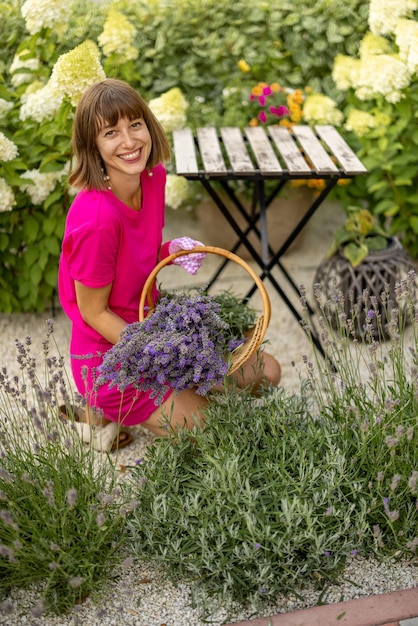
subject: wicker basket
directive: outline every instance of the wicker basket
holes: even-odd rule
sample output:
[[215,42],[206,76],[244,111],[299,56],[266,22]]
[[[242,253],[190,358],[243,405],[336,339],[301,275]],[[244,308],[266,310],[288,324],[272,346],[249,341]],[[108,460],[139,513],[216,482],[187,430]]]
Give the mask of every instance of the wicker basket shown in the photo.
[[[153,289],[157,276],[161,269],[170,264],[177,258],[181,256],[198,252],[203,252],[222,256],[240,265],[251,277],[254,281],[260,293],[262,299],[263,311],[258,318],[254,327],[250,329],[246,335],[247,339],[242,345],[231,353],[231,360],[229,370],[229,374],[239,369],[247,360],[259,347],[263,340],[270,321],[271,311],[270,299],[263,282],[247,263],[234,253],[224,249],[212,246],[200,246],[190,250],[182,250],[168,256],[157,265],[148,277],[143,289],[140,300],[139,309],[139,320],[142,321],[145,317],[145,305],[152,311],[155,306],[153,299]],[[150,315],[149,310],[146,315]]]

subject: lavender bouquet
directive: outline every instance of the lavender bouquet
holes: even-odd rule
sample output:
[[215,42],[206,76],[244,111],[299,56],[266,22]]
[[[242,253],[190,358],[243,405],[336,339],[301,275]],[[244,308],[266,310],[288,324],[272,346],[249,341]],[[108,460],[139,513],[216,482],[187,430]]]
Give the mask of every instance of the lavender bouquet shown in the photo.
[[221,383],[228,370],[226,351],[236,348],[242,341],[238,340],[229,345],[226,339],[228,325],[219,314],[220,305],[213,297],[199,294],[160,298],[152,315],[142,321],[129,324],[122,332],[119,341],[106,354],[98,370],[97,385],[108,384],[122,391],[130,385],[142,391],[150,391],[156,405],[161,403],[166,391],[170,388],[177,392],[189,388],[195,388],[197,394],[204,395],[215,385]]

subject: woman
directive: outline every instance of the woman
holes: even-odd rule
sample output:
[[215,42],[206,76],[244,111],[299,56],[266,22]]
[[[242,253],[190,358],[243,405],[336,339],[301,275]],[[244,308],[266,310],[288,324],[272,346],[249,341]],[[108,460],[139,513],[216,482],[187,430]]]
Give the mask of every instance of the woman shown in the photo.
[[[70,184],[80,189],[68,213],[59,268],[59,295],[62,306],[72,323],[70,351],[72,370],[77,389],[87,399],[86,415],[79,415],[78,428],[85,441],[94,436],[93,444],[96,448],[113,449],[127,444],[132,438],[126,433],[119,433],[118,427],[140,424],[159,435],[164,434],[163,421],[169,419],[172,426],[192,427],[202,416],[208,400],[189,389],[177,394],[169,391],[160,405],[156,406],[147,393],[130,388],[121,393],[115,388],[94,385],[94,374],[107,350],[118,341],[122,328],[138,319],[139,298],[146,279],[159,260],[180,249],[191,249],[201,243],[185,237],[161,244],[164,215],[166,171],[162,163],[170,158],[170,149],[165,133],[145,102],[134,89],[120,80],[106,79],[87,89],[79,102],[74,119],[72,143],[74,166],[69,178]],[[271,355],[263,354],[264,371],[257,365],[255,356],[238,375],[240,385],[249,384],[256,386],[265,381],[278,385],[281,367]],[[204,253],[178,257],[175,262],[194,274],[202,263]],[[97,425],[91,430],[86,422]]]

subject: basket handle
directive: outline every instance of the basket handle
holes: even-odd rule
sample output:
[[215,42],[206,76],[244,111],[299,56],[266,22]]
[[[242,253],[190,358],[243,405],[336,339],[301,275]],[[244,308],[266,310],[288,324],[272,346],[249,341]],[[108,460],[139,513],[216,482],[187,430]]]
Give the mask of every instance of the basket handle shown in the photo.
[[237,255],[225,249],[213,246],[198,246],[191,250],[180,250],[168,256],[158,263],[148,277],[145,283],[141,294],[139,306],[139,320],[143,321],[145,317],[145,302],[152,309],[155,305],[152,294],[154,284],[159,271],[164,267],[170,264],[177,258],[181,256],[198,252],[202,252],[216,254],[224,257],[236,263],[246,270],[254,281],[261,295],[263,307],[263,323],[265,332],[270,321],[271,311],[270,299],[264,284],[260,278],[246,262]]

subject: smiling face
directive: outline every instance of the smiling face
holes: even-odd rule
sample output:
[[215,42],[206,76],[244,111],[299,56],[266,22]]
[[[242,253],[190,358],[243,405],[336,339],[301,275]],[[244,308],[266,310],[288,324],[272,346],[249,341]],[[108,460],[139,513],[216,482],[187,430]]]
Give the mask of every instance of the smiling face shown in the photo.
[[87,88],[79,102],[75,114],[71,144],[73,161],[73,167],[69,179],[70,184],[78,188],[106,190],[108,185],[103,176],[103,165],[111,179],[112,188],[115,184],[134,187],[135,179],[130,175],[141,173],[145,167],[151,169],[170,158],[170,146],[165,132],[145,101],[132,87],[120,80],[108,78]]
[[127,183],[133,176],[137,180],[146,167],[152,148],[152,140],[147,126],[143,118],[129,119],[125,117],[119,119],[115,125],[109,125],[106,121],[101,125],[97,134],[96,141],[97,148],[104,164],[106,172],[110,178],[112,187]]

